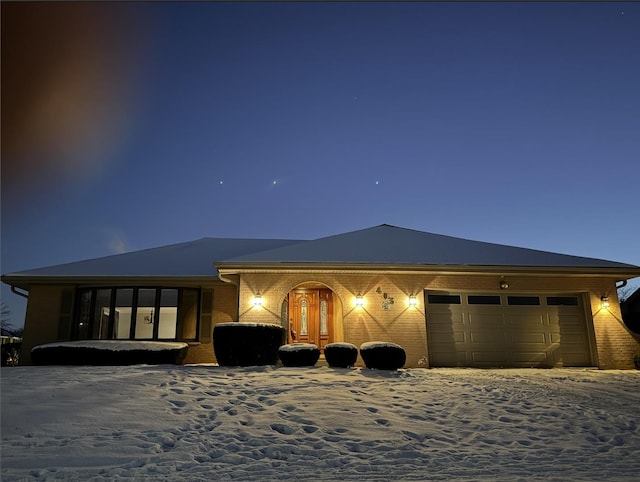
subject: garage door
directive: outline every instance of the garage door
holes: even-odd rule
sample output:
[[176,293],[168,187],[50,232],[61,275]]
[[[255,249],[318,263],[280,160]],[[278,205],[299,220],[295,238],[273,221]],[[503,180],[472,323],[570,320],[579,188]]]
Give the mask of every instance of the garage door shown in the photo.
[[425,291],[429,362],[432,367],[534,367],[593,366],[582,296],[577,294],[532,295],[528,294],[474,294]]

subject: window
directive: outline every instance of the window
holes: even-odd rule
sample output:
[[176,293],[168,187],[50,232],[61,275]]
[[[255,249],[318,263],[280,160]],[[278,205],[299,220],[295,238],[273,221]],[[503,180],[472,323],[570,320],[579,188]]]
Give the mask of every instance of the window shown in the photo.
[[96,290],[93,314],[92,339],[110,339],[109,321],[110,317],[111,295],[111,290],[107,289],[100,289]]
[[183,288],[93,288],[79,290],[73,337],[77,339],[125,339],[148,340],[194,340],[198,338],[198,330],[200,306],[200,290]]
[[498,295],[468,295],[468,304],[481,305],[501,305],[501,297]]
[[177,317],[178,295],[178,289],[162,289],[160,296],[160,302],[158,326],[158,330],[157,337],[160,339],[176,339]]
[[328,335],[328,305],[327,300],[324,299],[320,301],[320,335]]
[[575,296],[549,296],[546,298],[548,306],[578,306],[578,298]]
[[428,294],[427,299],[429,304],[461,304],[461,297],[458,295],[448,295],[432,294]]
[[91,318],[91,312],[92,294],[91,290],[82,290],[78,297],[78,304],[75,329],[76,337],[79,339],[85,339],[89,338],[89,326]]
[[300,309],[300,335],[304,336],[308,335],[308,303],[306,298],[301,300]]
[[131,335],[133,296],[133,289],[117,289],[114,310],[114,339],[129,339]]
[[139,289],[136,310],[136,318],[134,339],[154,339],[153,333],[154,327],[157,323],[156,316],[157,311],[156,306],[156,289]]
[[508,296],[508,305],[518,305],[522,306],[524,305],[529,306],[540,305],[540,298],[536,296]]

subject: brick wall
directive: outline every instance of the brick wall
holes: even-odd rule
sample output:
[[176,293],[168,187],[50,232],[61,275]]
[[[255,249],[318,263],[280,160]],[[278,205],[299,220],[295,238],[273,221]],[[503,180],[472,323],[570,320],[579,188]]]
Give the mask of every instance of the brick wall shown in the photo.
[[[501,276],[495,275],[390,274],[386,272],[322,272],[298,274],[272,272],[268,273],[245,273],[240,277],[239,322],[251,322],[280,323],[281,304],[290,290],[303,282],[319,282],[333,290],[342,309],[341,315],[333,319],[338,326],[334,333],[342,333],[341,339],[333,340],[350,342],[357,346],[366,341],[391,341],[402,345],[407,352],[407,367],[423,366],[428,358],[426,324],[424,309],[423,290],[438,290],[490,292],[499,291]],[[614,279],[579,276],[510,275],[505,277],[509,284],[509,293],[584,293],[587,306],[585,316],[591,340],[593,362],[601,368],[633,368],[633,355],[640,352],[640,338],[627,330],[623,323],[617,298]],[[416,294],[419,304],[416,308],[408,308],[408,298],[411,293]],[[253,296],[258,293],[263,297],[263,306],[256,308],[251,303]],[[385,293],[395,301],[387,311],[382,307]],[[355,308],[355,299],[358,294],[364,296],[366,305],[362,308]],[[607,295],[611,303],[608,310],[602,310],[600,297]]]
[[213,350],[213,343],[189,343],[188,353],[182,364],[190,364],[211,363],[215,363],[215,356]]
[[237,308],[237,287],[232,284],[205,287],[202,289],[213,289],[213,297],[212,321],[209,334],[201,334],[201,339],[208,340],[197,344],[190,344],[188,354],[183,364],[199,363],[215,363],[217,362],[213,348],[212,337],[214,325],[220,323],[237,321],[238,317]]
[[73,290],[73,286],[53,285],[35,285],[30,288],[25,318],[23,342],[20,358],[20,365],[31,365],[31,351],[33,347],[47,343],[67,340],[68,336],[62,336],[59,332],[63,293]]
[[[211,330],[215,324],[229,321],[281,323],[280,315],[283,301],[290,290],[305,282],[321,283],[334,291],[334,341],[347,341],[357,346],[366,341],[391,341],[402,345],[407,351],[407,366],[424,366],[423,360],[428,359],[426,323],[422,293],[424,289],[438,290],[492,292],[499,291],[500,275],[395,274],[381,271],[369,272],[246,273],[239,277],[239,290],[232,284],[203,287],[214,291]],[[516,293],[534,293],[557,292],[586,294],[586,318],[592,342],[594,363],[604,369],[633,369],[633,355],[640,353],[640,337],[628,331],[622,321],[614,279],[582,276],[551,277],[536,275],[510,275],[505,277],[509,283],[509,291]],[[68,339],[63,332],[61,308],[65,291],[73,290],[73,286],[51,285],[35,285],[31,287],[25,320],[25,332],[20,364],[30,364],[30,349],[41,344]],[[211,342],[191,345],[185,363],[214,363],[215,359]],[[263,297],[264,307],[256,308],[251,305],[251,300],[258,292]],[[416,294],[419,304],[415,309],[407,306],[410,293]],[[364,297],[366,303],[363,308],[354,308],[355,298],[359,293]],[[395,301],[387,311],[382,307],[385,293]],[[610,308],[601,309],[601,296],[609,296]]]

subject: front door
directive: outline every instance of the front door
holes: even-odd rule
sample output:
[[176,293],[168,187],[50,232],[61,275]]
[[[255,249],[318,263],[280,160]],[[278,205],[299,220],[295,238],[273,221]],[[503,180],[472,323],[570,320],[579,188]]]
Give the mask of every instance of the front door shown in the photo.
[[290,316],[289,343],[296,342],[316,344],[322,352],[326,344],[330,343],[332,339],[333,303],[332,291],[328,289],[296,289],[289,293],[289,308]]

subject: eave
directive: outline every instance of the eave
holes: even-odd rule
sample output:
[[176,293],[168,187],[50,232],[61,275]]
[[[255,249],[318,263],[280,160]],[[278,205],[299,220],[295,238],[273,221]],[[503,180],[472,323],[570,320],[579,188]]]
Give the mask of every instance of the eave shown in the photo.
[[217,276],[149,276],[135,275],[127,276],[123,275],[113,276],[79,276],[75,275],[71,276],[54,275],[46,276],[39,276],[19,275],[4,275],[1,279],[3,283],[25,290],[29,290],[31,285],[45,285],[58,284],[92,286],[127,286],[160,285],[173,286],[177,285],[184,286],[195,286],[205,284],[209,285],[214,284],[223,284]]
[[425,273],[443,275],[453,275],[518,274],[536,276],[563,275],[568,276],[595,277],[610,277],[618,280],[634,278],[640,276],[640,268],[630,267],[567,267],[482,265],[412,265],[382,264],[316,263],[260,263],[242,264],[222,262],[215,264],[221,275],[260,273],[280,273],[284,274],[297,272],[333,274],[347,273],[354,274],[384,273],[389,274],[414,274]]

